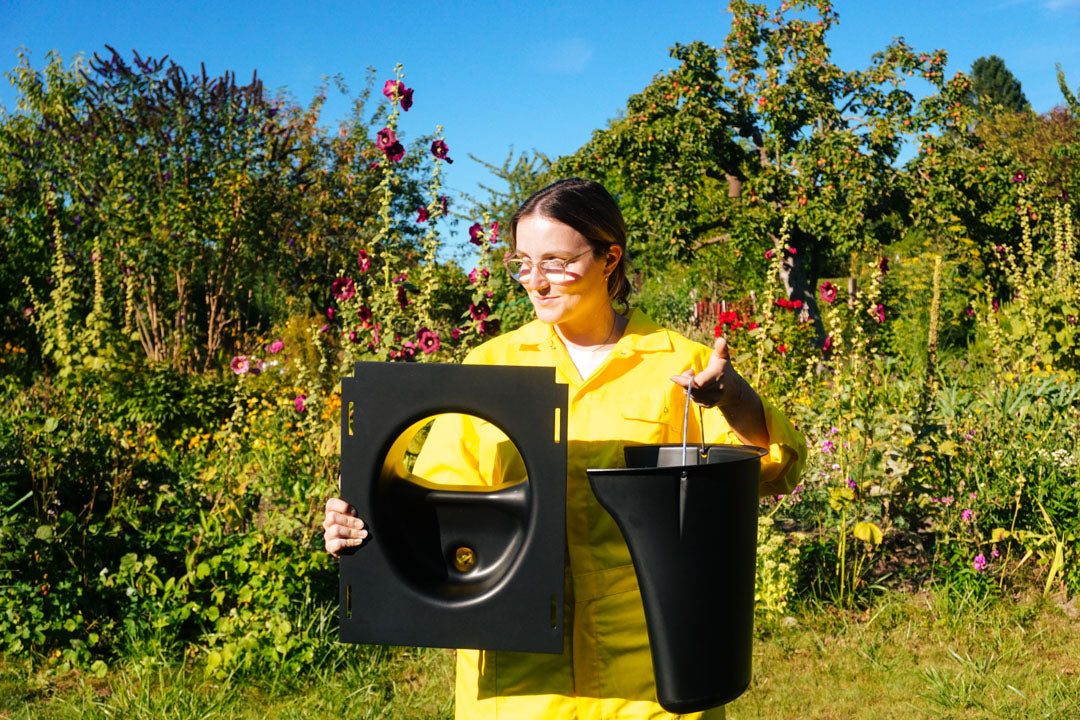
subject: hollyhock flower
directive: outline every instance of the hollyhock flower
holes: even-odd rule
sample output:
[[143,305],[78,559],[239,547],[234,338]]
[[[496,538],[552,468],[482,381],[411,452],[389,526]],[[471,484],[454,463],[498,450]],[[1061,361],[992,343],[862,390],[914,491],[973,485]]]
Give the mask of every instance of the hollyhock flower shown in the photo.
[[501,324],[499,318],[491,318],[483,321],[480,326],[480,332],[484,335],[496,335],[500,332]]
[[803,305],[802,301],[797,299],[793,301],[792,300],[791,307],[794,309],[801,309]]
[[446,215],[448,211],[449,201],[447,195],[440,196],[440,201],[443,215]]
[[491,223],[491,227],[490,242],[493,244],[497,243],[498,237],[499,225],[498,221],[494,221]]
[[487,302],[483,300],[475,304],[470,304],[469,311],[473,319],[477,321],[482,321],[486,319],[491,312],[490,307]]
[[407,272],[403,272],[393,278],[393,282],[396,284],[404,283],[407,279]]
[[783,344],[781,344],[777,346],[777,351],[782,355],[786,355],[787,347]]
[[250,363],[248,358],[244,356],[236,356],[232,358],[230,365],[233,372],[238,375],[246,374],[250,368]]
[[888,257],[882,257],[879,261],[878,267],[881,274],[883,275],[887,273],[889,268],[889,261]]
[[971,307],[967,307],[966,309],[965,307],[965,314],[970,317],[974,317],[974,311]]
[[333,307],[327,307],[326,311],[326,315],[329,320],[333,320],[335,313],[335,311]]
[[400,105],[403,111],[407,111],[413,106],[413,96],[414,88],[407,88],[401,93],[400,100]]
[[879,323],[883,323],[885,320],[885,313],[883,305],[878,303],[874,310],[874,315],[876,319]]
[[1012,182],[1021,183],[1026,180],[1026,174],[1022,172],[1015,172],[1012,178]]
[[454,162],[448,156],[448,147],[444,140],[436,140],[432,142],[430,149],[433,155],[437,158],[446,160],[448,164]]
[[347,336],[349,341],[355,343],[358,339],[358,334],[354,331],[350,331]]
[[354,281],[350,278],[339,278],[334,279],[331,285],[331,291],[334,297],[339,300],[346,300],[352,297],[355,293]]
[[325,333],[329,330],[330,326],[329,324],[324,324],[319,330],[320,333]]
[[293,403],[294,407],[296,411],[302,413],[306,411],[306,400],[307,396],[302,394],[295,397]]
[[771,259],[773,258],[775,253],[772,249],[766,250],[765,257],[767,259]]
[[973,565],[976,570],[980,572],[984,571],[987,566],[987,560],[985,556],[981,553],[975,557],[973,561]]
[[370,267],[370,258],[368,252],[362,248],[358,253],[358,264],[361,272],[366,272]]
[[478,222],[469,227],[470,242],[477,245],[482,245],[484,233],[482,225]]
[[992,308],[994,313],[998,312],[999,308],[999,300],[995,297],[992,301]]
[[462,328],[458,327],[454,327],[451,332],[451,336],[454,341],[458,341],[462,333]]
[[823,352],[828,353],[831,349],[833,341],[832,342],[831,334],[825,338],[823,346]]
[[403,286],[399,286],[396,293],[398,302],[401,308],[403,309],[409,305],[411,301],[408,299],[406,290]]
[[271,354],[276,354],[281,351],[284,347],[284,342],[279,339],[267,346],[266,350]]
[[485,280],[489,277],[490,273],[486,268],[475,268],[469,273],[468,278],[471,284],[478,284],[482,279]]
[[820,296],[823,301],[830,304],[834,302],[836,299],[838,291],[836,287],[830,282],[826,281],[821,285],[820,292]]
[[372,317],[372,313],[371,309],[367,306],[361,306],[358,310],[358,317],[365,327],[370,323]]
[[384,152],[388,160],[392,162],[400,162],[403,158],[405,154],[405,150],[403,146],[399,141],[395,141],[384,149]]
[[376,133],[376,146],[377,148],[386,152],[390,146],[398,142],[395,132],[390,127],[385,127]]
[[439,350],[440,344],[438,334],[426,327],[422,327],[418,332],[419,344],[420,349],[426,354],[430,354]]
[[748,329],[751,330],[755,329],[759,327],[759,324],[755,322],[750,322],[747,326]]
[[27,319],[31,317],[35,312],[33,307],[26,307],[23,312],[23,316]]
[[399,97],[404,92],[405,88],[404,83],[397,80],[392,79],[385,81],[383,90],[382,91],[385,97],[393,101],[396,93]]
[[419,223],[425,223],[429,218],[427,207],[421,206],[418,211],[416,222]]
[[367,168],[370,172],[380,167],[380,163],[378,161],[374,161],[370,163],[369,164]]
[[796,255],[797,254],[797,250],[798,249],[793,246],[787,248],[788,253],[792,255]]

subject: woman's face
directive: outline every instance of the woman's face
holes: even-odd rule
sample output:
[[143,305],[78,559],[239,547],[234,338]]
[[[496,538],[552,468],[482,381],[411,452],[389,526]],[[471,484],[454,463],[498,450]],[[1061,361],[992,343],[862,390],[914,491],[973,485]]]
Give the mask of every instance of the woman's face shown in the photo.
[[523,283],[538,318],[545,323],[583,329],[597,323],[609,327],[611,315],[606,276],[616,267],[623,251],[617,246],[611,246],[606,257],[596,258],[585,237],[569,226],[555,220],[534,214],[519,219],[515,232],[516,255],[534,265],[546,259],[567,259],[582,255],[566,266],[573,276],[573,281],[563,284],[554,284],[534,269]]

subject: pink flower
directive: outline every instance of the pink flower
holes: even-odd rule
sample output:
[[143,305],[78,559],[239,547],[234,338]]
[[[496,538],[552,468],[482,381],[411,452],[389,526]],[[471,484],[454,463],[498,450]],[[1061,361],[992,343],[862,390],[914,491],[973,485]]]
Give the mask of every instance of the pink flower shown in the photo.
[[987,560],[985,556],[981,553],[975,557],[973,561],[973,565],[976,570],[980,572],[984,571],[987,566]]
[[295,397],[293,403],[296,411],[302,413],[306,411],[306,395],[301,394]]
[[407,272],[403,272],[393,278],[393,282],[396,284],[404,283],[407,279]]
[[427,207],[422,206],[418,209],[418,213],[416,221],[418,223],[425,223],[429,218]]
[[836,299],[838,291],[836,287],[830,282],[827,281],[822,284],[820,290],[820,296],[823,301],[830,304],[834,302]]
[[407,88],[401,93],[400,104],[402,110],[407,112],[413,106],[413,88]]
[[482,245],[484,234],[482,225],[478,222],[477,222],[470,226],[469,230],[470,242],[476,245]]
[[330,327],[329,324],[324,324],[319,330],[320,333],[324,333],[328,331]]
[[478,284],[481,279],[486,280],[490,275],[489,271],[485,268],[475,268],[469,273],[468,278],[471,284]]
[[326,315],[329,320],[333,320],[335,313],[335,311],[333,307],[327,307],[326,311]]
[[448,156],[448,147],[444,140],[439,139],[432,142],[430,149],[433,155],[437,158],[446,160],[448,164],[454,162]]
[[380,167],[380,163],[378,161],[374,161],[370,163],[369,164],[367,168],[370,172]]
[[358,253],[358,264],[361,272],[366,272],[370,267],[370,260],[368,252],[362,248]]
[[482,321],[486,319],[490,313],[490,307],[487,302],[483,300],[476,304],[470,304],[469,311],[473,319],[477,321]]
[[390,146],[398,142],[395,132],[390,127],[385,127],[376,134],[376,146],[377,148],[386,152]]
[[359,336],[358,335],[355,331],[350,331],[347,336],[349,341],[351,342],[355,342],[357,341]]
[[786,355],[786,351],[787,351],[786,345],[780,343],[777,347],[777,351],[782,355]]
[[451,332],[451,336],[454,341],[459,340],[462,333],[462,328],[458,327],[454,327]]
[[418,332],[419,344],[420,349],[426,354],[430,354],[439,350],[440,344],[438,334],[426,327],[422,327]]
[[440,196],[440,201],[443,215],[447,215],[448,209],[449,201],[446,195]]
[[999,558],[1000,554],[996,547],[993,547],[991,554],[991,557],[995,558]]
[[395,141],[390,145],[383,149],[388,160],[392,162],[398,162],[402,160],[405,154],[405,150],[400,141]]
[[284,347],[284,342],[279,339],[269,345],[266,349],[271,354],[276,354],[281,351]]
[[830,334],[825,339],[823,346],[823,352],[828,353],[831,349],[833,342]]
[[1015,172],[1012,178],[1012,182],[1021,183],[1026,180],[1026,174],[1022,172]]
[[238,375],[246,374],[250,368],[250,360],[245,356],[235,356],[231,361],[230,366],[234,373]]
[[883,323],[885,320],[885,313],[883,305],[879,303],[876,307],[874,311],[876,319],[879,323]]
[[346,300],[354,296],[355,290],[354,281],[350,278],[339,278],[334,279],[331,285],[331,291],[334,297],[338,300]]
[[412,302],[407,298],[406,288],[400,285],[397,290],[397,300],[401,308],[403,309]]
[[384,96],[393,101],[396,95],[401,95],[405,89],[404,83],[393,79],[385,81],[383,91]]
[[966,509],[962,511],[961,516],[962,520],[966,522],[971,522],[974,516],[974,512],[970,509]]
[[771,259],[773,258],[775,253],[772,249],[766,250],[765,257],[767,259]]
[[797,249],[793,246],[787,248],[788,253],[792,255],[796,255],[797,253]]
[[494,221],[491,223],[491,227],[490,242],[493,244],[497,243],[498,237],[499,225],[498,221]]
[[358,310],[357,314],[359,319],[363,323],[365,327],[370,323],[372,317],[372,313],[371,309],[367,306],[361,306]]
[[23,312],[24,318],[28,319],[33,315],[35,311],[33,307],[26,307]]

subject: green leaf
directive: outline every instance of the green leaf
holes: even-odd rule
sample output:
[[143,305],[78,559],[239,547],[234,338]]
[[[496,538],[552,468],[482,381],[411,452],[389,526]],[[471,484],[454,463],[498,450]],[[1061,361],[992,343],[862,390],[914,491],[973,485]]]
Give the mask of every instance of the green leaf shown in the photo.
[[41,525],[36,529],[35,538],[45,541],[51,540],[53,537],[53,530],[51,526]]
[[54,417],[48,417],[45,422],[43,428],[44,432],[49,433],[53,432],[57,429],[59,425],[59,421]]
[[107,664],[101,660],[97,660],[91,665],[90,670],[93,675],[99,679],[104,677],[108,669]]
[[875,546],[880,545],[883,539],[883,534],[880,528],[876,524],[867,522],[859,522],[854,527],[853,533],[856,538],[862,540]]

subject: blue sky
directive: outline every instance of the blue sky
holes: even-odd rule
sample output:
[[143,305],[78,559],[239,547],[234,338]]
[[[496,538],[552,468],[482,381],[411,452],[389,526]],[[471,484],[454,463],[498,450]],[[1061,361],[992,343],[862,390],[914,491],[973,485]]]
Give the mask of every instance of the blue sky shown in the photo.
[[[29,49],[33,66],[42,67],[47,50],[56,49],[66,59],[103,50],[106,42],[127,54],[134,48],[144,56],[168,55],[191,72],[204,61],[212,74],[231,69],[245,82],[256,68],[269,89],[285,88],[306,105],[324,75],[340,74],[355,89],[362,87],[368,66],[375,66],[380,79],[390,77],[397,61],[405,65],[406,84],[415,89],[415,104],[401,125],[406,136],[427,133],[442,123],[454,162],[445,176],[451,192],[476,192],[478,182],[490,182],[486,170],[466,157],[469,153],[499,164],[511,148],[539,150],[553,157],[574,151],[623,107],[626,97],[644,87],[655,73],[672,66],[667,50],[672,44],[700,39],[719,46],[730,24],[725,2],[694,0],[676,3],[555,0],[546,3],[458,2],[453,0],[288,2],[277,0],[222,2],[122,2],[115,0],[0,0],[0,70],[15,67],[17,47]],[[1034,108],[1043,113],[1061,102],[1053,63],[1060,62],[1074,91],[1080,84],[1080,0],[992,0],[922,1],[836,0],[841,22],[828,39],[840,67],[865,67],[871,55],[899,35],[918,50],[946,49],[949,53],[948,73],[969,69],[974,58],[997,53],[1018,78]],[[329,123],[341,118],[349,103],[332,92],[323,118]],[[15,97],[8,83],[0,83],[0,104],[12,111]]]

